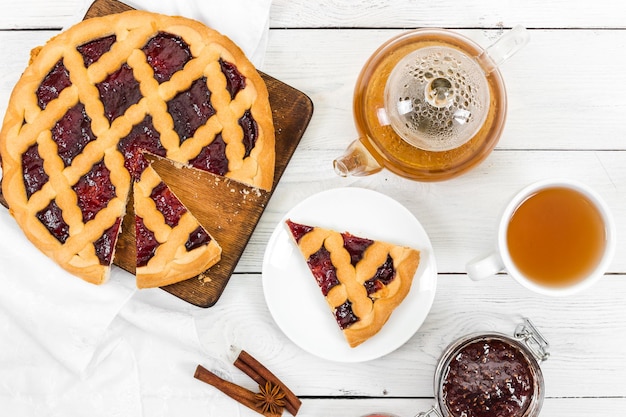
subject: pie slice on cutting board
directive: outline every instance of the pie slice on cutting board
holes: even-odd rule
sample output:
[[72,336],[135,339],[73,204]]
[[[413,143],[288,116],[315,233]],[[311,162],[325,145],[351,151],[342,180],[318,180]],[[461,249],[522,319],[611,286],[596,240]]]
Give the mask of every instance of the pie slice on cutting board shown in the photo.
[[163,181],[150,165],[143,171],[140,181],[134,183],[135,240],[136,244],[136,279],[138,288],[159,287],[198,275],[218,262],[221,256],[221,247]]
[[375,240],[355,236],[346,231],[342,233],[332,230],[319,227],[306,225],[287,220],[286,223],[292,236],[315,279],[332,312],[339,327],[350,346],[355,347],[369,339],[381,330],[395,309],[402,303],[409,291],[420,260],[420,252],[415,249]]
[[[145,265],[141,261],[137,268],[138,286],[158,286],[173,283],[197,275],[219,260],[219,245],[163,182],[152,168],[144,153],[166,158],[176,163],[269,191],[273,182],[275,158],[274,129],[266,86],[256,70],[237,46],[224,36],[193,20],[141,11],[131,11],[85,20],[50,40],[46,45],[33,51],[31,62],[13,90],[0,135],[0,152],[3,170],[2,191],[12,215],[34,245],[68,271],[96,285],[107,280],[124,216],[135,216],[135,228],[146,235],[153,234],[159,245]],[[175,206],[156,208],[154,193],[168,195]],[[167,223],[165,211],[183,211],[174,227]],[[134,189],[134,213],[125,212]],[[200,245],[187,244],[194,232]],[[142,255],[146,247],[140,247],[136,255]]]

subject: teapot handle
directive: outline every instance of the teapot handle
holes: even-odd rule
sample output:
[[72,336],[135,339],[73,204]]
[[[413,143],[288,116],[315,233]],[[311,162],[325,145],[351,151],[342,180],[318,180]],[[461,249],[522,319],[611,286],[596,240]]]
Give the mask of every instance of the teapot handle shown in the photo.
[[529,31],[519,24],[502,36],[482,53],[477,58],[481,63],[487,74],[491,73],[503,63],[517,52],[528,43],[530,36]]

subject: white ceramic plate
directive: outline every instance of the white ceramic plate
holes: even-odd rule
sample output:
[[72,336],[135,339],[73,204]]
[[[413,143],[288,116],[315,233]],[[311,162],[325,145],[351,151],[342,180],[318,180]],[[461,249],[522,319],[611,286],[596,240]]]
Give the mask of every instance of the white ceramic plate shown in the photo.
[[[435,296],[437,274],[434,254],[430,240],[418,220],[403,206],[396,201],[380,193],[360,188],[337,188],[315,194],[291,209],[276,227],[268,243],[264,257],[262,272],[263,289],[270,312],[280,329],[298,346],[312,354],[325,359],[342,362],[358,362],[370,360],[386,355],[404,344],[420,327],[428,314]],[[286,219],[313,226],[319,226],[343,232],[347,231],[357,236],[413,247],[421,251],[421,260],[409,293],[401,305],[397,307],[381,331],[373,337],[355,348],[349,347],[304,259],[292,239],[285,223]]]

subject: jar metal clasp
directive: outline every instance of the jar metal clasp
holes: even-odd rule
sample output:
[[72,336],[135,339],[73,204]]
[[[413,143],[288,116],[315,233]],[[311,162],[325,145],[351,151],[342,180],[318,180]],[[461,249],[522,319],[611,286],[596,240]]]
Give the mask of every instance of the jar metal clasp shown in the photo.
[[545,338],[528,318],[523,318],[523,322],[518,325],[514,333],[515,338],[522,340],[540,363],[548,359],[550,355],[549,351],[549,344]]
[[415,415],[414,417],[442,417],[442,415],[439,411],[436,406],[433,406],[431,409],[425,412],[421,412]]

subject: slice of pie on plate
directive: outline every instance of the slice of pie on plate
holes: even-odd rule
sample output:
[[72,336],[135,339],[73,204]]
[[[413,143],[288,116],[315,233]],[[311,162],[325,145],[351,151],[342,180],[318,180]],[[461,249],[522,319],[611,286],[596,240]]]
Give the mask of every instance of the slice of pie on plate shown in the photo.
[[[140,11],[129,12],[88,19],[63,32],[32,52],[31,61],[13,90],[0,134],[0,159],[3,171],[2,190],[12,215],[34,245],[68,271],[96,285],[107,280],[124,216],[135,216],[137,229],[146,237],[152,234],[159,244],[145,264],[141,261],[137,268],[138,286],[166,285],[197,275],[219,260],[219,246],[174,196],[169,197],[167,184],[162,184],[144,156],[144,152],[269,191],[273,183],[275,158],[274,127],[267,89],[263,79],[243,53],[230,39],[194,20]],[[155,207],[153,193],[165,193],[176,207]],[[175,225],[164,222],[164,211],[177,211]],[[136,213],[125,213],[134,189]],[[203,198],[220,198],[206,194]]]
[[420,252],[415,249],[375,240],[355,236],[346,231],[342,233],[329,229],[297,223],[289,219],[286,223],[291,234],[315,279],[349,345],[355,347],[366,341],[381,330],[393,312],[402,302],[408,294],[420,261]]

